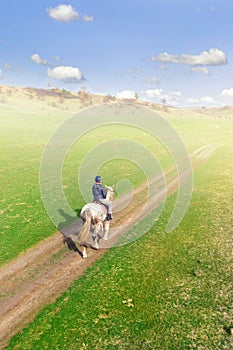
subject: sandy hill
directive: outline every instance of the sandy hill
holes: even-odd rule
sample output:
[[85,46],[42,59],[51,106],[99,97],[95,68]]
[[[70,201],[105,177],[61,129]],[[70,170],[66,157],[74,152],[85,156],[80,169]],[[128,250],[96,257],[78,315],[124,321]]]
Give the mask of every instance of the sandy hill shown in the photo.
[[233,106],[227,106],[215,108],[209,108],[205,107],[199,108],[178,108],[166,105],[152,103],[140,100],[141,99],[123,100],[118,100],[115,96],[107,95],[102,95],[92,94],[83,90],[76,92],[71,92],[67,90],[55,88],[49,89],[26,87],[28,88],[0,85],[0,106],[3,105],[10,106],[22,109],[28,109],[35,108],[38,110],[57,109],[69,112],[76,112],[83,108],[104,103],[129,102],[137,104],[159,111],[166,113],[173,112],[181,116],[195,115],[199,117],[208,117],[229,119],[233,119]]

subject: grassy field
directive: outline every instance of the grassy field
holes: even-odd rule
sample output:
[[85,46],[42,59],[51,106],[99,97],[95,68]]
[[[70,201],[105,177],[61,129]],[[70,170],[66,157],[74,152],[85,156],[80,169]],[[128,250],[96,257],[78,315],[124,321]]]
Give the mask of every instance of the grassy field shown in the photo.
[[[1,247],[0,266],[15,257],[22,251],[25,250],[56,231],[56,229],[47,216],[40,195],[39,179],[40,163],[44,148],[49,138],[60,124],[71,115],[57,110],[33,112],[29,109],[25,111],[20,110],[16,107],[2,106],[0,113],[1,122],[0,141],[2,154],[1,161],[1,206],[0,210],[1,216]],[[65,160],[63,170],[63,182],[65,194],[73,209],[80,209],[84,202],[78,187],[77,174],[83,157],[94,147],[104,140],[109,140],[119,137],[143,143],[163,161],[169,159],[169,155],[164,153],[163,147],[149,135],[130,127],[118,127],[100,127],[82,137],[70,150]],[[100,171],[105,179],[105,183],[116,183],[119,179],[119,168],[121,178],[129,179],[134,187],[146,179],[141,170],[131,163],[121,159],[116,159],[109,165],[104,164]],[[106,139],[105,134],[109,134]],[[92,182],[95,175],[93,173]]]
[[[230,349],[232,345],[230,330],[233,326],[232,301],[232,259],[231,250],[232,228],[232,214],[233,134],[231,110],[215,111],[204,110],[190,111],[171,109],[167,111],[159,111],[178,131],[190,153],[207,144],[218,143],[222,144],[211,158],[200,166],[194,173],[194,189],[191,204],[184,219],[177,229],[170,234],[164,234],[165,227],[176,197],[175,195],[169,197],[162,215],[156,225],[143,237],[129,245],[112,249],[99,261],[92,266],[83,277],[76,281],[57,302],[45,308],[31,325],[12,339],[8,349],[136,349]],[[0,266],[19,255],[21,252],[54,233],[56,229],[47,216],[40,197],[39,180],[39,170],[42,153],[48,139],[58,126],[74,112],[66,100],[66,109],[55,108],[54,104],[47,105],[33,98],[31,107],[23,107],[22,99],[19,99],[20,106],[3,103],[0,110],[1,126],[0,134],[1,156],[1,227]],[[72,208],[80,208],[83,204],[83,200],[79,192],[77,182],[77,171],[84,156],[108,134],[109,139],[120,137],[143,143],[159,160],[165,170],[171,163],[171,157],[158,142],[148,135],[133,128],[116,126],[109,131],[109,127],[101,127],[87,134],[72,147],[64,163],[63,176],[64,189]],[[143,172],[132,163],[121,160],[116,160],[104,165],[101,170],[104,178],[115,183],[119,180],[119,175],[131,181],[134,187],[144,181]]]
[[1,156],[1,246],[0,266],[15,257],[23,250],[33,245],[53,232],[54,228],[46,214],[40,197],[39,180],[39,174],[40,160],[45,145],[53,129],[67,116],[59,113],[48,115],[44,112],[40,113],[36,113],[29,110],[23,111],[16,108],[3,105],[0,110],[1,126],[0,136]]
[[233,171],[232,150],[226,146],[217,151],[215,155],[195,172],[195,184],[191,205],[181,225],[169,235],[164,234],[165,224],[176,196],[170,197],[166,204],[164,215],[147,235],[129,245],[111,250],[99,261],[94,264],[83,277],[76,281],[57,302],[45,308],[31,325],[20,334],[13,338],[8,349],[136,349],[232,349],[232,338],[229,333],[232,326],[232,259],[231,250],[232,228],[232,175]]

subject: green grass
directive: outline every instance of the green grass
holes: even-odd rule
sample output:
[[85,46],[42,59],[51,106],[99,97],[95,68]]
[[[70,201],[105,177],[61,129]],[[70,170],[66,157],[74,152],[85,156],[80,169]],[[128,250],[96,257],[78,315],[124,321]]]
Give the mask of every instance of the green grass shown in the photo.
[[98,261],[53,304],[49,305],[37,316],[36,320],[23,331],[12,339],[8,349],[99,349],[127,349],[131,350],[148,349],[185,349],[231,349],[232,339],[228,332],[232,326],[232,259],[231,252],[232,226],[232,176],[233,170],[232,147],[228,145],[217,151],[213,157],[196,170],[194,189],[191,205],[184,219],[177,229],[170,234],[163,233],[175,199],[175,195],[169,197],[163,214],[158,222],[146,235],[129,245],[111,249],[102,259]]
[[[20,252],[27,249],[56,231],[56,227],[52,224],[45,211],[40,195],[39,180],[40,160],[49,138],[55,131],[59,124],[70,117],[70,113],[47,107],[40,109],[36,104],[34,108],[28,108],[24,110],[14,107],[2,105],[0,113],[1,128],[0,133],[1,159],[1,196],[0,207],[1,223],[0,266],[18,256]],[[77,180],[77,176],[82,161],[88,153],[92,149],[101,142],[119,138],[131,140],[147,147],[160,163],[163,170],[173,163],[166,149],[155,139],[143,131],[140,131],[136,128],[116,125],[111,127],[103,126],[88,133],[73,145],[69,151],[64,163],[63,174],[64,191],[72,209],[80,209],[85,202],[81,195]],[[165,115],[182,137],[189,153],[208,143],[219,142],[228,142],[232,136],[232,121],[200,117],[193,114],[186,116],[184,111],[182,115],[175,111]],[[145,180],[144,171],[131,162],[123,159],[116,159],[103,165],[99,170],[107,184],[114,184],[123,178],[130,181],[133,186],[137,186]]]
[[50,135],[54,129],[66,116],[61,114],[51,115],[44,112],[40,114],[30,111],[19,111],[18,109],[2,107],[0,114],[0,121],[1,125],[0,136],[1,158],[1,197],[0,206],[1,222],[0,265],[1,265],[17,256],[20,252],[32,246],[37,242],[46,237],[54,231],[54,227],[51,223],[44,210],[40,195],[39,182],[39,173],[40,159],[45,145]]
[[[1,198],[0,207],[1,223],[0,266],[16,257],[19,253],[52,234],[57,230],[47,216],[40,195],[39,180],[40,162],[45,145],[60,123],[66,119],[69,115],[59,112],[47,114],[43,111],[39,113],[28,111],[20,111],[13,108],[6,107],[1,109],[0,116],[1,120],[0,143],[2,153],[1,162]],[[64,162],[63,175],[64,190],[72,209],[80,209],[84,202],[79,189],[77,179],[78,170],[83,159],[90,150],[104,140],[110,140],[114,138],[127,138],[137,142],[142,141],[159,155],[161,151],[163,157],[162,145],[147,134],[138,132],[135,128],[112,127],[109,133],[109,127],[100,127],[84,136],[70,149]],[[135,187],[146,179],[143,172],[130,162],[120,159],[105,165],[99,170],[105,179],[105,183],[112,184],[123,178],[129,179]],[[95,174],[92,174],[91,180],[92,182]],[[109,134],[108,138],[104,136]]]
[[[111,249],[102,259],[98,261],[53,304],[46,307],[31,325],[12,339],[8,349],[129,349],[185,349],[230,349],[232,341],[228,332],[232,326],[232,260],[230,246],[232,235],[232,183],[233,165],[232,120],[207,118],[202,115],[175,111],[165,115],[182,137],[189,152],[209,143],[222,142],[223,146],[207,161],[196,170],[194,176],[194,190],[190,207],[184,219],[177,229],[170,234],[164,234],[165,228],[176,198],[175,194],[168,199],[163,213],[156,225],[145,235],[136,241],[125,246]],[[68,113],[51,109],[30,111],[3,106],[0,112],[1,124],[0,136],[1,156],[1,227],[0,266],[16,257],[19,253],[52,234],[56,229],[47,216],[40,197],[39,182],[39,170],[41,154],[48,139],[62,121],[69,117]],[[63,180],[66,194],[72,208],[79,208],[83,203],[77,184],[77,174],[82,160],[89,151],[109,135],[109,139],[121,137],[144,144],[159,160],[164,170],[171,164],[171,158],[156,140],[134,128],[114,126],[109,133],[108,127],[101,127],[89,133],[71,148],[64,163]],[[106,181],[115,183],[124,177],[136,186],[145,180],[142,170],[130,162],[120,159],[103,165],[100,170]],[[141,225],[148,226],[147,218]]]

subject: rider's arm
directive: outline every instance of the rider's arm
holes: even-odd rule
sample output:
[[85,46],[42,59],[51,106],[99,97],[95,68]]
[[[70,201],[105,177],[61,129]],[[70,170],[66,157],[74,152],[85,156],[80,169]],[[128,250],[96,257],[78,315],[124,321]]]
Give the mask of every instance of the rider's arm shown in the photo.
[[99,199],[98,190],[95,184],[92,186],[92,191],[94,200],[98,200]]
[[101,186],[101,193],[104,199],[106,198],[106,192],[103,186]]

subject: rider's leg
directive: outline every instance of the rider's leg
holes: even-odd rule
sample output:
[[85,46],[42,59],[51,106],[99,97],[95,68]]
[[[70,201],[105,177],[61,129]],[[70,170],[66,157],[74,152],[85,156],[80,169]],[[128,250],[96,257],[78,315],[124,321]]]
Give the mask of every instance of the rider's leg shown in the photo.
[[105,201],[107,200],[105,199],[100,199],[99,201],[106,206],[107,210],[107,220],[112,220],[112,202]]

